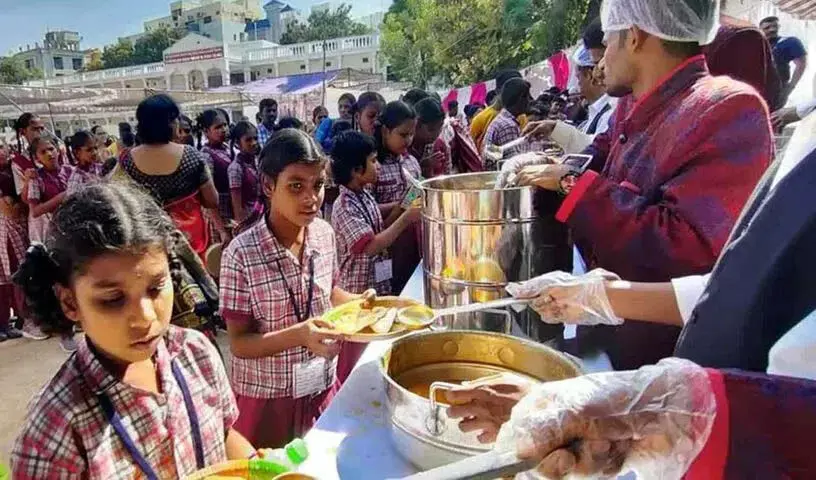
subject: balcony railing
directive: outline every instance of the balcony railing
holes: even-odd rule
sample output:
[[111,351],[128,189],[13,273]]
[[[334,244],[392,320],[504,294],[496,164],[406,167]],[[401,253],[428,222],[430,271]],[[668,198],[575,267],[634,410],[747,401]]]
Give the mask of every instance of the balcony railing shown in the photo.
[[[361,51],[376,50],[379,46],[379,34],[330,39],[324,42],[320,41],[278,46],[267,48],[261,48],[245,52],[242,57],[232,54],[228,54],[228,60],[248,66],[285,61],[314,58],[322,56],[325,42],[326,54],[333,55]],[[163,62],[149,64],[94,71],[27,82],[28,86],[51,86],[84,85],[138,78],[161,77],[165,75],[165,67]]]

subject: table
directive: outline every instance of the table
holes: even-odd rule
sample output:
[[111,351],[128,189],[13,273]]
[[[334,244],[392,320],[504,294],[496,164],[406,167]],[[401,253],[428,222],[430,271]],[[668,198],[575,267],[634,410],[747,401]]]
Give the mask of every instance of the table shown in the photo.
[[[398,454],[392,443],[389,430],[390,423],[385,404],[385,394],[384,381],[380,373],[378,360],[390,345],[390,341],[370,343],[349,377],[332,402],[313,428],[304,438],[310,450],[309,458],[300,471],[323,480],[347,479],[362,480],[382,480],[388,478],[399,478],[416,473],[416,469]],[[402,292],[402,296],[424,302],[424,287],[421,264]],[[583,367],[587,373],[612,370],[609,360],[603,353],[582,359]]]

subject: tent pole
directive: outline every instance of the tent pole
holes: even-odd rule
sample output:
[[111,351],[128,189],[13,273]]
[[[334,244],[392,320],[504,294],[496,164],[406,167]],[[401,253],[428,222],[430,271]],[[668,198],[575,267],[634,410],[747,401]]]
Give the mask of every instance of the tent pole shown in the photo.
[[56,127],[53,115],[52,107],[50,102],[48,102],[47,105],[48,107],[50,120],[53,132],[54,134],[56,131]]

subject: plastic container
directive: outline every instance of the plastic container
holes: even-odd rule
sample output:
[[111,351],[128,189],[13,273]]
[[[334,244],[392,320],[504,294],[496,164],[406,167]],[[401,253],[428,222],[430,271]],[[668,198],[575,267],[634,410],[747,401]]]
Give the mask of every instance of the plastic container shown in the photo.
[[305,442],[301,439],[295,439],[283,448],[275,449],[269,449],[261,450],[260,454],[261,459],[271,464],[278,466],[283,469],[280,473],[292,472],[296,472],[301,464],[307,460],[308,456],[308,449]]

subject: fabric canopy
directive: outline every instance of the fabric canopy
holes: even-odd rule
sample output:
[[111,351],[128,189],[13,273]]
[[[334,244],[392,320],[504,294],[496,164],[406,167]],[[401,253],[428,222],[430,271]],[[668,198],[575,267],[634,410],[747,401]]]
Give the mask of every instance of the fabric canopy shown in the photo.
[[774,3],[783,11],[800,19],[807,20],[811,20],[816,19],[816,0],[773,0]]

